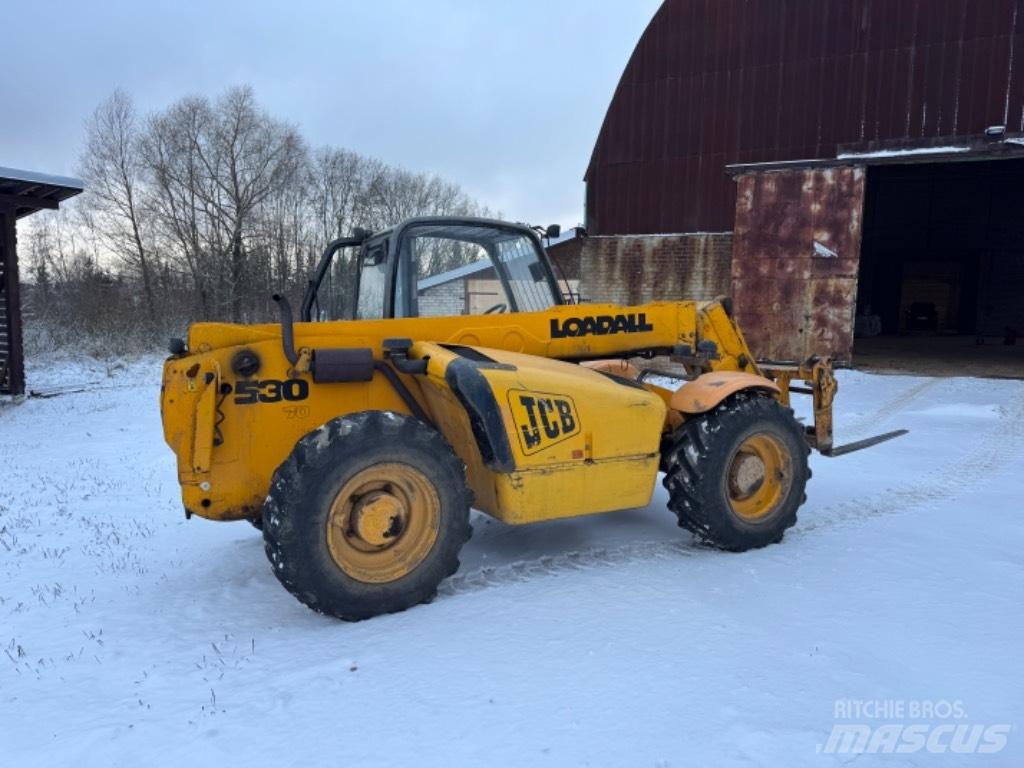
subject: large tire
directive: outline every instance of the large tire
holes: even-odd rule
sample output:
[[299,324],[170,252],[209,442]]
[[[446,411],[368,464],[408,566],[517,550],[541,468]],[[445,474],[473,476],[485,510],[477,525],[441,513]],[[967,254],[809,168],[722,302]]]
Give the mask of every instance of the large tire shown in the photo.
[[314,611],[351,621],[406,609],[433,598],[440,582],[459,568],[458,553],[471,534],[469,515],[471,500],[463,464],[439,432],[416,419],[392,412],[369,411],[338,418],[302,438],[275,474],[263,513],[265,550],[275,574],[287,590]]
[[776,543],[782,539],[785,531],[796,523],[798,507],[806,500],[805,487],[810,475],[807,459],[809,450],[802,428],[790,410],[768,396],[750,392],[741,392],[729,398],[710,412],[687,418],[663,446],[664,485],[669,492],[669,508],[676,513],[680,525],[693,533],[703,542],[727,551],[744,551]]

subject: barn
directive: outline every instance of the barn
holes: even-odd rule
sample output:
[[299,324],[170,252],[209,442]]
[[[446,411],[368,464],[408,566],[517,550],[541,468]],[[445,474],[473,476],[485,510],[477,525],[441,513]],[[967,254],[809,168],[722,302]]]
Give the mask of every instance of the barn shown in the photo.
[[841,363],[895,360],[898,365],[956,361],[994,374],[1024,370],[1024,118],[1024,0],[666,0],[639,41],[611,101],[585,174],[587,239],[580,254],[583,297],[632,303],[651,299],[731,295],[757,355],[782,360],[829,354]]
[[61,202],[82,192],[83,183],[75,179],[0,167],[0,396],[19,396],[25,393],[24,357],[16,226],[17,220],[42,210],[56,210]]

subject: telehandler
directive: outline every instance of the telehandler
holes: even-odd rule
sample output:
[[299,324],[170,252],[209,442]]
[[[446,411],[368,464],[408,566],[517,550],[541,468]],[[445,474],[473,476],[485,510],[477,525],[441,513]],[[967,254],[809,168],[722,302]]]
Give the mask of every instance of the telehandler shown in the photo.
[[[827,358],[785,363],[756,361],[734,320],[729,300],[660,302],[636,306],[566,303],[540,237],[557,233],[488,219],[424,217],[375,234],[359,231],[327,247],[294,323],[288,300],[278,296],[280,324],[194,323],[186,340],[174,339],[163,372],[161,408],[166,441],[175,452],[186,515],[224,521],[248,519],[263,530],[266,553],[279,580],[299,600],[316,611],[351,621],[402,610],[433,598],[440,582],[457,570],[459,550],[471,535],[470,506],[510,525],[647,506],[660,471],[679,525],[714,547],[738,552],[779,542],[804,501],[811,448],[831,457],[900,435],[897,431],[838,449],[832,445],[832,407],[837,385]],[[634,361],[669,355],[686,373],[678,390],[658,386]],[[813,397],[814,424],[800,424],[788,404],[796,391]]]

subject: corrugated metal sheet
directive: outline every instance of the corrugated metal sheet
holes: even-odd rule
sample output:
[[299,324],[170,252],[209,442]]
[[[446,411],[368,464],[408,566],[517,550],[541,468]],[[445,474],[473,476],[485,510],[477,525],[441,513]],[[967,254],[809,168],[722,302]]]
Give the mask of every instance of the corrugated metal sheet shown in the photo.
[[813,354],[830,356],[843,363],[851,361],[866,173],[860,166],[744,174],[737,178],[738,194],[733,245],[732,282],[737,318],[756,357],[780,360],[802,360]]
[[717,231],[732,228],[736,188],[724,171],[726,164],[835,157],[838,151],[893,140],[934,142],[938,137],[975,137],[994,124],[1024,132],[1024,0],[666,0],[648,28],[628,64],[606,116],[587,173],[587,219],[591,234],[637,234],[667,232]]

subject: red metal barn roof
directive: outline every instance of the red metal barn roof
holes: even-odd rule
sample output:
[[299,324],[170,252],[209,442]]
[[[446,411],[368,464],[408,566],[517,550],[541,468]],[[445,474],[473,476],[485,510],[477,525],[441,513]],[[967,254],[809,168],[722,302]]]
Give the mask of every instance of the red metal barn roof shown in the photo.
[[1024,0],[666,0],[645,32],[627,66],[607,112],[586,174],[588,230],[593,234],[630,234],[732,230],[735,213],[735,185],[723,170],[728,164],[836,157],[837,153],[890,145],[934,145],[944,139],[982,136],[989,126],[1005,126],[1009,135],[1024,133]]

